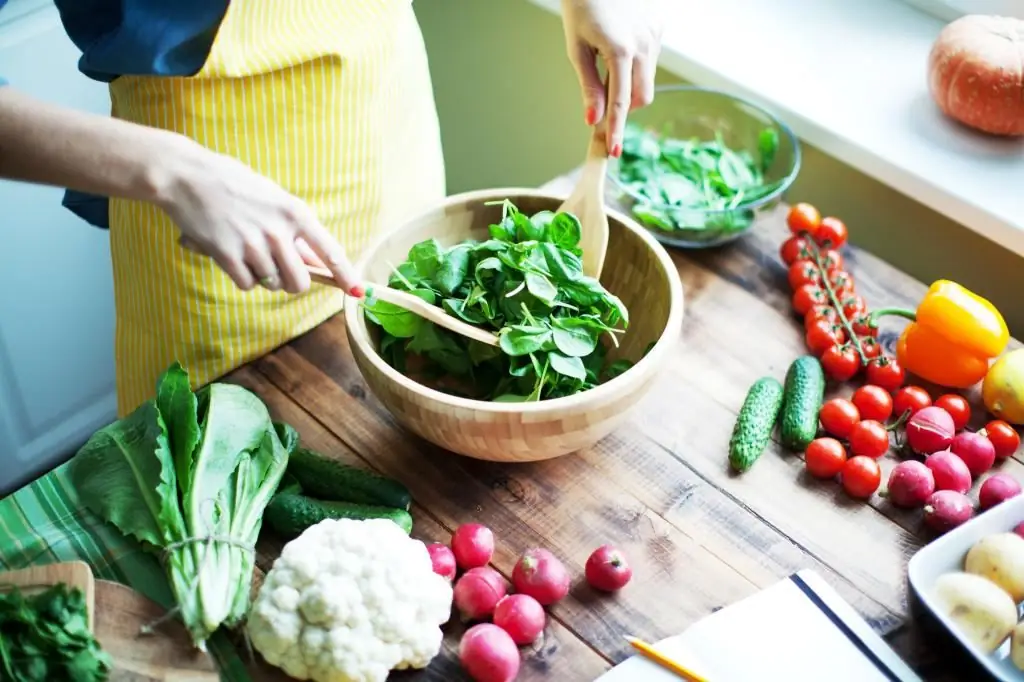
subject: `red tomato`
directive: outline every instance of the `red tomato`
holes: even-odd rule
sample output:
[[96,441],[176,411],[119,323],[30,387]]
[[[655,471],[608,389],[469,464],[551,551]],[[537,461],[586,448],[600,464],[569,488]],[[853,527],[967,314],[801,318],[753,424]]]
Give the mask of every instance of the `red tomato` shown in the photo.
[[806,331],[817,322],[823,320],[832,324],[839,324],[839,319],[838,314],[834,308],[828,305],[814,305],[805,315],[804,321]]
[[795,262],[789,267],[788,274],[788,280],[792,289],[796,289],[805,284],[810,284],[821,285],[823,280],[818,266],[811,260],[803,259]]
[[794,293],[792,300],[792,304],[795,311],[802,316],[815,305],[824,304],[828,303],[828,297],[825,291],[813,284],[805,284],[798,288]]
[[841,299],[844,315],[848,318],[854,317],[858,314],[866,311],[866,305],[864,299],[860,296],[856,294],[851,294]]
[[963,396],[956,394],[943,394],[934,401],[934,405],[941,407],[947,411],[953,419],[955,430],[959,431],[965,427],[970,420],[971,414],[971,409],[969,403]]
[[854,349],[850,345],[834,345],[825,351],[821,358],[821,363],[826,374],[831,378],[838,381],[846,381],[856,375],[860,367],[860,361]]
[[841,270],[843,266],[843,259],[839,251],[831,249],[821,251],[822,264],[827,272],[831,272]]
[[869,361],[880,356],[882,352],[881,346],[875,338],[869,336],[859,338],[861,349],[864,355]]
[[819,245],[836,249],[840,248],[846,244],[848,236],[847,228],[843,222],[837,218],[833,217],[826,217],[821,219],[813,235],[815,240]]
[[892,396],[884,388],[873,385],[866,385],[857,389],[852,397],[852,401],[863,419],[885,423],[892,414],[893,406]]
[[878,488],[881,482],[881,469],[877,461],[869,457],[855,456],[847,460],[841,471],[841,482],[846,493],[852,497],[863,499],[869,498]]
[[870,326],[869,321],[869,314],[862,312],[851,317],[849,321],[853,330],[858,336],[867,337],[877,337],[879,328]]
[[800,235],[805,233],[813,235],[821,222],[821,215],[817,208],[807,203],[799,203],[792,205],[787,215],[787,224],[791,232],[795,235]]
[[1002,420],[993,420],[986,424],[983,430],[996,449],[996,456],[1001,459],[1009,457],[1016,453],[1021,443],[1021,439],[1017,431],[1009,424]]
[[835,398],[825,402],[819,413],[819,419],[824,430],[836,438],[847,439],[853,428],[861,419],[858,409],[851,401],[841,398]]
[[845,271],[841,270],[835,270],[829,273],[829,281],[837,297],[841,300],[855,293],[855,287],[853,279],[851,275]]
[[911,416],[920,410],[931,405],[932,403],[930,396],[924,389],[917,386],[907,386],[898,390],[895,395],[893,401],[894,414],[899,417],[909,410]]
[[805,339],[807,347],[811,350],[812,354],[819,357],[829,348],[834,345],[841,344],[845,339],[845,333],[842,327],[824,320],[820,320],[808,328]]
[[866,378],[868,383],[879,386],[891,392],[895,391],[901,387],[905,380],[905,372],[895,359],[881,355],[869,363],[866,370]]
[[825,437],[813,440],[808,446],[804,454],[806,467],[809,473],[818,478],[832,478],[838,474],[847,460],[846,451],[842,444],[832,438]]
[[852,430],[849,437],[850,452],[857,456],[863,456],[877,459],[885,454],[889,448],[889,439],[888,432],[883,424],[873,419],[863,419]]
[[786,240],[782,245],[780,249],[780,256],[784,264],[788,266],[800,259],[807,259],[810,255],[807,246],[807,238],[794,235]]

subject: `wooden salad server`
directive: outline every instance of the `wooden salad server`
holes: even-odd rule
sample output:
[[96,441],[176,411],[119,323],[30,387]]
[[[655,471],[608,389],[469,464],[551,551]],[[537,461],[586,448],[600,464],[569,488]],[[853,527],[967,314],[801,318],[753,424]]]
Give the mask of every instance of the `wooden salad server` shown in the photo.
[[604,202],[608,156],[606,138],[607,127],[605,118],[594,128],[589,144],[587,154],[579,179],[573,192],[558,210],[575,214],[581,223],[581,239],[579,245],[582,251],[583,273],[599,280],[604,263],[609,237],[609,225]]
[[[402,308],[438,325],[458,334],[491,346],[499,346],[499,340],[497,335],[469,324],[446,313],[441,309],[412,294],[383,285],[367,283],[367,297],[371,292],[376,298]],[[341,288],[328,269],[307,265],[307,269],[313,281],[330,286]]]

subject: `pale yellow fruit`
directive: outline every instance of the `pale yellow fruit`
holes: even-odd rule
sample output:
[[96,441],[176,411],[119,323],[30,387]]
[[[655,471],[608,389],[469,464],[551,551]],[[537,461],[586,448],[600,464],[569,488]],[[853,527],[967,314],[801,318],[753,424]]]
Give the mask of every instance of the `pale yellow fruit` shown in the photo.
[[991,366],[985,377],[982,387],[982,398],[986,407],[995,417],[1017,425],[1024,425],[1024,349],[1017,349],[1002,356]]
[[1011,597],[1000,587],[983,577],[961,572],[955,572],[940,576],[935,583],[933,595],[937,610],[953,621],[960,634],[986,653],[994,652],[1011,633],[1017,623],[1017,608]]
[[968,573],[978,575],[988,579],[1006,591],[1016,604],[1024,601],[1024,538],[1012,532],[990,534],[977,541],[970,549],[965,558],[964,570]]

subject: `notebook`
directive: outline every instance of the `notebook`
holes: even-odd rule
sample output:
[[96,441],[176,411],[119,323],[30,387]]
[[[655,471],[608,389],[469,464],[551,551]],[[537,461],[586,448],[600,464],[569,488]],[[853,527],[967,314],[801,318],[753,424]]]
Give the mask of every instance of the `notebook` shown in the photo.
[[[701,619],[681,634],[654,644],[655,649],[713,682],[753,682],[759,680],[784,680],[790,682],[923,682],[846,602],[816,573],[805,569],[770,587]],[[597,682],[679,682],[679,676],[638,655],[624,661],[600,677]]]

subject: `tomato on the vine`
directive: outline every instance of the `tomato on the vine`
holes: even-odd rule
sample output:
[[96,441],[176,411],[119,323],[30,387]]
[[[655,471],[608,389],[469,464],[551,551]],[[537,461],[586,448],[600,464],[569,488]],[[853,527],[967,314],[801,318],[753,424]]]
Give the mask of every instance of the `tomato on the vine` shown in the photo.
[[815,323],[821,320],[827,321],[832,324],[839,324],[839,315],[832,306],[825,304],[812,306],[804,316],[805,330],[809,329]]
[[927,391],[920,387],[916,386],[905,386],[897,391],[893,399],[893,404],[894,412],[898,418],[909,410],[911,416],[922,409],[931,405],[932,401]]
[[959,431],[965,427],[970,420],[971,414],[971,410],[970,405],[964,397],[958,394],[945,394],[938,397],[933,404],[944,409],[949,413],[953,420],[955,430]]
[[819,287],[813,284],[805,284],[796,289],[792,298],[792,304],[795,311],[801,316],[806,315],[807,311],[813,306],[828,303],[828,297],[826,292]]
[[831,249],[821,251],[821,261],[824,268],[827,272],[831,272],[841,270],[843,266],[843,258],[839,251]]
[[788,280],[791,288],[795,289],[805,284],[814,284],[820,286],[823,282],[820,270],[813,260],[803,259],[795,262],[789,267],[788,274]]
[[841,299],[844,315],[848,318],[854,317],[858,314],[866,311],[866,304],[863,298],[856,294],[852,293],[842,299]]
[[852,497],[865,499],[870,497],[879,487],[881,482],[881,468],[876,460],[866,456],[854,456],[847,460],[841,471],[841,481],[844,491]]
[[806,468],[811,475],[820,478],[826,479],[835,477],[842,469],[847,459],[845,448],[840,442],[832,438],[823,437],[813,440],[807,447],[804,454]]
[[869,361],[880,356],[882,352],[882,348],[875,338],[868,336],[859,338],[861,349],[865,358],[869,360]]
[[861,337],[877,337],[879,328],[870,326],[870,320],[869,315],[865,312],[860,312],[855,315],[849,320],[854,333]]
[[852,430],[848,439],[851,453],[858,456],[864,456],[876,459],[884,455],[889,450],[889,437],[888,432],[882,423],[873,419],[862,419]]
[[845,332],[841,326],[824,320],[819,320],[808,328],[805,339],[806,344],[814,356],[820,356],[830,347],[845,342]]
[[854,281],[851,275],[845,271],[841,270],[835,270],[829,273],[829,281],[836,295],[840,300],[855,293],[855,288]]
[[817,229],[821,222],[821,215],[817,208],[807,203],[798,203],[792,205],[787,215],[787,224],[791,232],[796,235],[801,235],[805,233],[813,235]]
[[820,246],[838,249],[846,244],[848,236],[848,231],[846,226],[840,219],[833,217],[826,217],[820,220],[817,230],[814,231],[814,239]]
[[857,408],[851,401],[841,398],[834,398],[825,402],[819,412],[819,420],[823,429],[836,438],[847,439],[854,426],[859,422],[861,417]]
[[853,348],[847,344],[833,346],[827,349],[821,357],[821,363],[826,374],[831,378],[838,381],[847,381],[856,375],[860,367],[860,360]]
[[1021,440],[1020,436],[1016,430],[1009,424],[1002,420],[992,420],[984,426],[983,430],[995,448],[997,458],[1004,459],[1014,455],[1020,446]]
[[873,420],[884,423],[892,415],[893,407],[892,396],[882,387],[868,384],[860,387],[855,391],[852,397],[852,402],[857,408],[862,418],[868,420]]
[[784,264],[788,266],[799,260],[808,258],[811,254],[807,248],[808,240],[804,237],[795,235],[788,238],[782,245],[780,249],[780,256]]
[[901,387],[905,380],[905,372],[895,359],[881,355],[870,361],[866,369],[866,378],[868,383],[879,386],[891,392],[895,391]]

